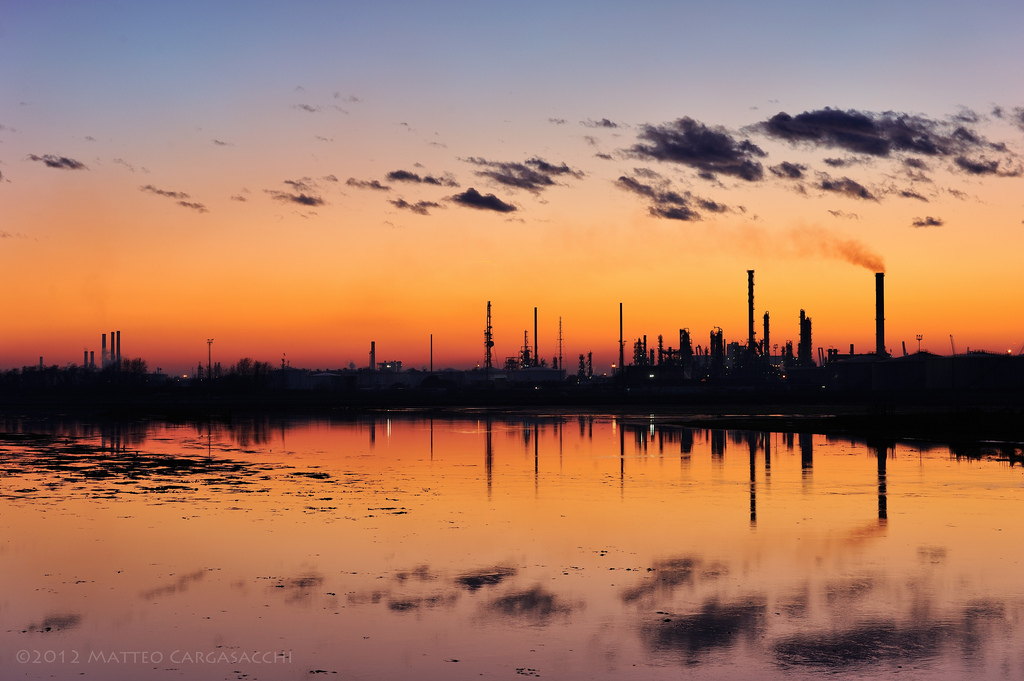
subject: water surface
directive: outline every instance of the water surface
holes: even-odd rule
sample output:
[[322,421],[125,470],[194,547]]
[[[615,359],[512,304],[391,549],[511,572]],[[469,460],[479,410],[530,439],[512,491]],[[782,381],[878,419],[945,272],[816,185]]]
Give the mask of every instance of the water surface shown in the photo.
[[258,419],[232,424],[2,422],[0,440],[0,669],[6,679],[306,679],[321,674],[344,679],[437,679],[539,677],[566,679],[786,678],[831,675],[843,678],[1020,678],[1024,673],[1023,474],[997,446],[962,452],[922,443],[866,442],[804,434],[688,429],[643,419],[603,416],[426,418],[395,414],[336,421],[273,422]]

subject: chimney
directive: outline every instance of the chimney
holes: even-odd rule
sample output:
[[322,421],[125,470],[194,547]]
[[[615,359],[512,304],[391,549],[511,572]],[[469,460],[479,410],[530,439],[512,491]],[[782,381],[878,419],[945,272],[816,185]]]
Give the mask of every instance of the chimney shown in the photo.
[[95,362],[94,351],[90,351],[89,356],[89,367],[94,369],[95,367]]
[[536,305],[534,311],[534,342],[533,363],[535,366],[539,366],[538,346],[537,340],[538,326],[538,313]]
[[106,333],[103,333],[102,336],[101,361],[101,367],[105,367],[107,363],[107,337]]
[[375,350],[375,341],[371,341],[371,345],[369,357],[370,371],[376,371]]
[[624,351],[623,328],[623,303],[620,302],[620,329],[619,352],[619,374],[624,370]]
[[748,338],[748,351],[753,351],[755,346],[754,317],[754,270],[748,270]]
[[766,311],[763,318],[763,345],[762,354],[769,356],[771,355],[770,339],[769,332],[769,313]]
[[84,350],[83,361],[83,367],[86,368],[88,367],[88,350]]
[[876,287],[876,354],[880,357],[886,356],[885,341],[884,318],[884,273],[875,273]]
[[121,342],[120,332],[119,329],[116,333],[116,353],[117,363],[120,367],[122,357],[121,354]]

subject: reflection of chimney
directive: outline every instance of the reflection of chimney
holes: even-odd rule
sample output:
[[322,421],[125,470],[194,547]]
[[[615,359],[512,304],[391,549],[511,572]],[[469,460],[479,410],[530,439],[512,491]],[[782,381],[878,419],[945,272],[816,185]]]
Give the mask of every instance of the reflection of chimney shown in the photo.
[[371,341],[371,345],[369,358],[370,370],[374,371],[376,370],[375,353],[375,341]]
[[884,273],[875,273],[876,285],[876,354],[881,357],[886,355],[885,342],[884,319]]
[[754,270],[748,270],[748,338],[748,350],[753,351],[755,344],[754,319]]

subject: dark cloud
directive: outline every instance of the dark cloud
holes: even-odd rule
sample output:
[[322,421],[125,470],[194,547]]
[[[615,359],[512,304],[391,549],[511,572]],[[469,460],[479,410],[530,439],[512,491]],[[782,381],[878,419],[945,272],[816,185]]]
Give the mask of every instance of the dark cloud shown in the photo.
[[294,104],[291,108],[312,113],[320,111],[320,107],[307,104]]
[[580,124],[585,127],[592,128],[598,128],[615,129],[620,127],[620,125],[606,118],[603,118],[599,120],[588,119],[584,121],[580,121]]
[[916,228],[929,227],[938,227],[943,226],[944,222],[941,218],[936,218],[928,216],[923,219],[917,218],[912,222],[912,226]]
[[174,199],[179,206],[191,209],[201,213],[209,212],[205,205],[198,202],[190,201],[190,195],[184,192],[173,191],[160,189],[152,185],[139,186],[140,191],[151,193],[163,197]]
[[823,162],[828,166],[836,168],[846,167],[857,163],[856,159],[847,159],[831,157],[823,159]]
[[924,160],[917,158],[909,157],[902,160],[905,166],[919,170],[929,170],[929,166]]
[[638,135],[642,141],[631,148],[631,152],[641,157],[684,164],[696,168],[704,179],[713,179],[719,174],[733,176],[749,181],[757,181],[763,178],[762,164],[754,158],[767,156],[765,152],[748,140],[737,140],[723,128],[710,128],[686,116],[673,122],[660,125],[644,125]]
[[548,122],[557,125],[563,125],[567,123],[567,120],[562,118],[548,118]]
[[339,180],[335,175],[331,174],[322,177],[323,180],[336,183],[340,181]]
[[33,161],[43,162],[47,167],[60,169],[77,170],[88,169],[85,165],[79,161],[66,157],[48,154],[40,156],[31,153],[28,158]]
[[171,191],[159,189],[150,184],[151,185],[140,186],[139,191],[149,192],[161,196],[174,199],[182,200],[189,199],[190,195],[183,192]]
[[417,173],[401,169],[387,173],[386,178],[388,181],[418,183],[427,184],[436,186],[455,187],[459,187],[458,182],[452,177],[448,175],[439,178],[434,176],[428,175],[422,176]]
[[183,200],[177,202],[180,206],[192,209],[198,211],[196,212],[205,213],[209,212],[205,205],[201,203],[196,202],[184,201]]
[[317,195],[303,193],[295,194],[274,190],[263,190],[275,200],[294,203],[309,207],[325,205],[325,201]]
[[843,177],[838,179],[833,179],[826,175],[822,174],[819,186],[820,189],[845,195],[854,198],[877,201],[877,198],[865,187],[859,183],[847,177]]
[[512,212],[517,210],[515,206],[502,201],[493,194],[482,195],[472,187],[464,192],[453,196],[450,200],[465,206],[479,209],[490,210],[505,213]]
[[777,165],[768,168],[775,176],[791,179],[803,179],[804,174],[808,169],[806,165],[788,162],[783,162]]
[[214,139],[213,138],[212,143],[217,146],[234,146],[230,143],[218,139]]
[[923,202],[929,202],[929,200],[924,196],[912,190],[899,190],[899,195],[904,198],[910,198],[919,200]]
[[1022,174],[1021,168],[1005,169],[1000,168],[1001,163],[997,160],[990,160],[984,157],[976,159],[967,158],[966,156],[959,156],[954,159],[954,164],[966,172],[973,175],[996,175],[1006,177],[1016,177]]
[[538,157],[531,158],[522,163],[514,162],[493,162],[476,156],[465,159],[469,163],[486,168],[485,170],[477,171],[476,175],[486,177],[506,186],[528,190],[536,193],[556,184],[554,177],[566,175],[579,179],[583,177],[583,173],[570,168],[564,163],[557,165],[552,164]]
[[659,188],[627,176],[620,176],[615,182],[619,188],[649,199],[651,203],[649,210],[650,214],[657,217],[682,221],[696,221],[701,219],[700,213],[694,208],[694,204],[706,211],[720,213],[729,210],[725,206],[713,201],[694,196],[688,192],[681,194],[667,188],[667,183],[663,183]]
[[283,183],[290,186],[294,189],[301,192],[310,191],[313,187],[311,178],[305,177],[297,181],[289,180],[285,180]]
[[[1021,168],[1001,169],[1000,162],[976,157],[986,152],[996,152],[1004,155],[1007,167],[1017,162],[1017,156],[1002,143],[990,142],[972,127],[982,122],[982,118],[972,111],[965,109],[944,121],[918,115],[888,111],[881,113],[827,108],[804,112],[794,116],[783,111],[751,128],[771,137],[795,144],[803,143],[829,148],[836,148],[867,156],[889,157],[896,153],[953,159],[953,169],[977,175],[994,174],[1013,177],[1022,173]],[[923,169],[927,167],[920,159],[908,158],[903,162],[913,168]],[[835,167],[850,165],[851,159],[826,159],[825,162]]]
[[390,191],[391,187],[382,184],[377,180],[366,181],[364,180],[359,180],[351,177],[346,181],[346,185],[361,189],[369,189],[383,191]]
[[401,198],[400,199],[388,201],[397,208],[409,210],[420,215],[429,215],[429,209],[434,208],[441,208],[441,205],[435,202],[427,201],[419,201],[415,203],[410,203]]
[[613,160],[612,156],[606,153],[597,153],[596,152],[595,157],[604,160]]

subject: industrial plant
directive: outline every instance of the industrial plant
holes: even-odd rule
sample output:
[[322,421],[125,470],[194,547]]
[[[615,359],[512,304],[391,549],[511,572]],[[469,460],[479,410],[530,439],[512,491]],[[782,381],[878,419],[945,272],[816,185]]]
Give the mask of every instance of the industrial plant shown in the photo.
[[956,399],[1019,401],[1024,385],[1024,357],[975,351],[942,356],[920,351],[908,353],[904,342],[900,356],[889,355],[885,340],[885,274],[875,273],[875,351],[857,355],[851,343],[848,353],[813,346],[811,317],[802,309],[793,324],[800,330],[798,343],[772,344],[769,312],[763,312],[759,339],[755,306],[755,271],[747,272],[747,340],[726,342],[722,328],[714,327],[701,336],[684,327],[678,328],[678,339],[643,335],[627,340],[623,333],[623,304],[619,304],[618,361],[609,372],[594,372],[592,350],[565,361],[561,317],[558,324],[557,353],[549,362],[539,352],[538,308],[534,308],[532,333],[524,328],[520,350],[502,360],[496,359],[491,301],[486,301],[481,362],[471,370],[434,369],[432,336],[429,367],[404,368],[401,359],[378,360],[376,341],[369,341],[367,365],[331,370],[293,368],[282,359],[280,367],[246,358],[224,370],[212,360],[212,339],[208,339],[208,357],[190,375],[174,376],[148,371],[145,361],[122,357],[120,330],[101,335],[99,365],[94,350],[84,350],[82,366],[47,367],[41,356],[39,366],[0,373],[0,400],[12,402],[30,393],[37,396],[62,389],[83,392],[99,387],[109,391],[128,384],[135,389],[190,389],[204,395],[219,393],[243,396],[304,392],[349,403],[376,402],[384,394],[388,403],[423,400],[461,403],[541,400],[585,403],[596,398],[609,402],[642,398],[692,403],[707,398],[726,399],[731,396],[823,400],[863,399],[944,400]]

